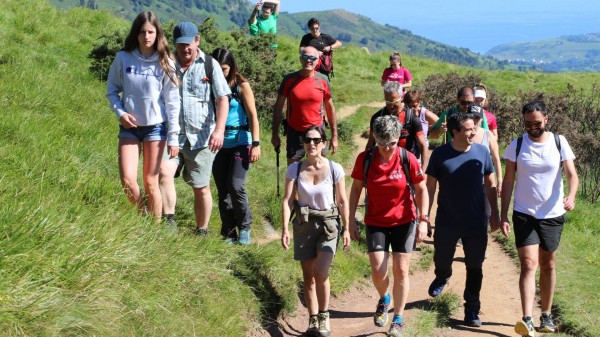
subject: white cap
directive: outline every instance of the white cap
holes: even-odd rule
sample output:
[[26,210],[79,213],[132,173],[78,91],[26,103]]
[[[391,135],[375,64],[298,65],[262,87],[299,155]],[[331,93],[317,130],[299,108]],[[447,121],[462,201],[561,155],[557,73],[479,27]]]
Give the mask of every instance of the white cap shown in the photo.
[[486,99],[486,94],[485,90],[478,89],[474,91],[474,97],[477,98],[482,98]]

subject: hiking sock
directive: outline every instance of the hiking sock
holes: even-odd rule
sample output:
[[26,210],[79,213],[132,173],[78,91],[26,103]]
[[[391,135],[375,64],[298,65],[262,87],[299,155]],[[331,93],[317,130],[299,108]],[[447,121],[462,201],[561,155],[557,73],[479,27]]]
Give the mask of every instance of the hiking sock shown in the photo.
[[400,315],[394,315],[392,322],[398,323],[401,324],[403,323],[403,317]]
[[389,305],[391,301],[391,297],[389,293],[388,293],[384,296],[380,298],[383,300],[383,301],[385,305]]
[[[323,311],[321,310],[318,311],[319,314],[323,313],[327,313],[330,311],[326,310]],[[316,316],[318,315],[313,315]]]

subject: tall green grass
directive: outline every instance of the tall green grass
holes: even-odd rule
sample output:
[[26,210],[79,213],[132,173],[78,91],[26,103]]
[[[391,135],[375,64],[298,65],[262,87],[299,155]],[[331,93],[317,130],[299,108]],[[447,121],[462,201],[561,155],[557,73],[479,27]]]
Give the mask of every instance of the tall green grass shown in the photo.
[[[117,123],[104,98],[105,86],[88,73],[89,61],[86,57],[98,36],[130,25],[106,12],[77,9],[61,12],[41,1],[0,1],[0,105],[5,116],[0,121],[0,300],[0,335],[10,336],[85,335],[155,335],[244,336],[247,330],[284,312],[295,310],[300,270],[291,253],[283,251],[277,240],[268,244],[245,247],[227,247],[218,236],[218,211],[215,204],[210,225],[213,232],[209,238],[200,240],[190,235],[194,223],[192,190],[181,182],[177,182],[179,202],[177,207],[181,235],[174,237],[149,219],[138,216],[126,200],[119,183],[117,164]],[[337,106],[381,100],[380,74],[387,62],[387,54],[368,55],[358,48],[348,47],[336,54],[336,76],[331,83]],[[264,124],[262,130],[263,157],[250,171],[248,186],[256,236],[264,235],[261,224],[266,218],[278,231],[281,227],[280,199],[276,195],[275,153],[269,144],[270,132]],[[333,294],[341,294],[357,279],[370,274],[364,246],[354,244],[350,251],[337,253],[331,273]],[[342,142],[339,153],[331,158],[348,166],[354,161],[350,135],[364,128],[372,109],[361,109],[358,114],[341,123]],[[431,72],[457,70],[466,72],[470,69],[408,57],[404,60],[418,82]],[[282,63],[297,60],[297,41],[282,36],[278,51]],[[564,83],[568,77],[539,76],[540,89],[550,83]],[[521,89],[531,85],[530,74],[519,74]],[[283,153],[279,172],[282,180],[285,172]],[[485,73],[492,81],[498,73]]]

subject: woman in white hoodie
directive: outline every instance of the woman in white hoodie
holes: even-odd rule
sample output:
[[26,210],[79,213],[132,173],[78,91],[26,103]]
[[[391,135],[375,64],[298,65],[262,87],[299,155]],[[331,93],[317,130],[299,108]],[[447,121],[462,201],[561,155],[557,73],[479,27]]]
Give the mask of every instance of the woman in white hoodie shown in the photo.
[[162,203],[158,179],[161,160],[166,143],[171,158],[176,157],[180,149],[178,144],[180,100],[174,64],[170,57],[170,50],[159,20],[152,12],[142,12],[135,18],[122,50],[116,55],[109,72],[106,96],[120,123],[119,140],[119,168],[122,186],[130,202],[138,207],[141,213],[144,209],[143,200],[137,177],[139,157],[143,153],[143,182],[148,204],[148,210],[155,218],[160,219],[162,211]]

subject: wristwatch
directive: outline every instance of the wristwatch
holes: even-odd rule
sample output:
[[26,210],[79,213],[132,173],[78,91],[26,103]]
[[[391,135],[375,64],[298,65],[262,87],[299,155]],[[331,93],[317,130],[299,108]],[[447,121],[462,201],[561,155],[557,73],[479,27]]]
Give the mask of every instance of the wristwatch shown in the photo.
[[258,141],[252,141],[251,146],[254,147],[260,146],[260,142]]
[[430,223],[430,220],[428,215],[421,214],[419,217],[420,222],[421,221],[424,221],[428,223]]

